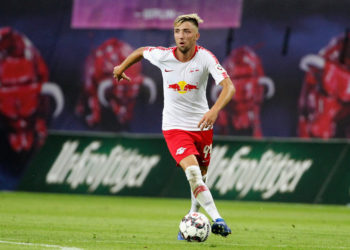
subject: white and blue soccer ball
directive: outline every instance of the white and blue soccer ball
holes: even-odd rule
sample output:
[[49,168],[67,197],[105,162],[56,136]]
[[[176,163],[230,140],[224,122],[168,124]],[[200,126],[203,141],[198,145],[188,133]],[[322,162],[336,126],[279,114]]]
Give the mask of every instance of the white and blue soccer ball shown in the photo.
[[190,242],[194,241],[197,242],[204,242],[209,236],[211,232],[211,226],[209,220],[204,214],[197,212],[193,212],[184,216],[180,223],[179,228],[182,235],[184,239]]

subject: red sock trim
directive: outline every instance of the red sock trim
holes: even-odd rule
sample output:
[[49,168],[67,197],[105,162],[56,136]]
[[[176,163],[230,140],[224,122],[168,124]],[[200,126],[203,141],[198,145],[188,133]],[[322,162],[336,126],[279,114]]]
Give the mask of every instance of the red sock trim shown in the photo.
[[199,193],[204,192],[202,191],[206,191],[209,189],[204,185],[200,185],[202,186],[198,186],[193,192],[194,196],[197,197]]

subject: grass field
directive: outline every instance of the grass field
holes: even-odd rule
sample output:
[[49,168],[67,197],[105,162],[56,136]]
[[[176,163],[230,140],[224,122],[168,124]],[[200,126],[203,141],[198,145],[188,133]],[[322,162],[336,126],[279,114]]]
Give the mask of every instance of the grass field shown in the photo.
[[190,207],[189,200],[156,198],[140,198],[105,196],[73,195],[32,193],[12,193],[0,192],[0,249],[142,249],[315,249],[350,249],[350,208],[343,206],[330,206],[266,203],[219,201],[215,202],[221,213],[231,227],[233,234],[226,239],[212,234],[205,243],[191,243],[176,240],[180,220]]

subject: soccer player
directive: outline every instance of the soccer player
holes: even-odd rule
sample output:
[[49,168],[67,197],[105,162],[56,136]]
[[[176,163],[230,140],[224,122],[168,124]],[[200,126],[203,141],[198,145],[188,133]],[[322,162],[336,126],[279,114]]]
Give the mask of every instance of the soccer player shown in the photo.
[[[123,72],[132,65],[144,58],[148,60],[160,69],[163,79],[164,105],[162,123],[163,134],[170,152],[177,163],[185,172],[191,188],[192,204],[190,212],[198,211],[201,205],[213,221],[212,232],[226,237],[231,231],[219,213],[217,209],[210,191],[205,183],[212,148],[213,126],[218,116],[219,111],[231,100],[235,90],[234,86],[225,70],[221,66],[215,56],[209,51],[196,44],[200,36],[197,26],[204,21],[196,14],[190,14],[177,17],[174,22],[174,35],[176,46],[171,48],[157,47],[142,47],[135,50],[119,65],[114,68],[113,74],[118,81],[122,79],[130,80],[130,78]],[[209,110],[206,95],[206,90],[209,72],[217,84],[222,85],[222,90],[214,105]],[[178,239],[183,239],[179,232]]]

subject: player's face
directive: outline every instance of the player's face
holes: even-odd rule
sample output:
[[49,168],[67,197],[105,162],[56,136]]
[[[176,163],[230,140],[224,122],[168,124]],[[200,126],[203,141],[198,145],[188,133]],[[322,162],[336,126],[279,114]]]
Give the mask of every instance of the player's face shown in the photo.
[[183,22],[183,23],[174,27],[174,36],[177,47],[182,53],[186,53],[192,48],[196,45],[196,41],[198,40],[199,36],[198,29],[193,23],[189,22]]

